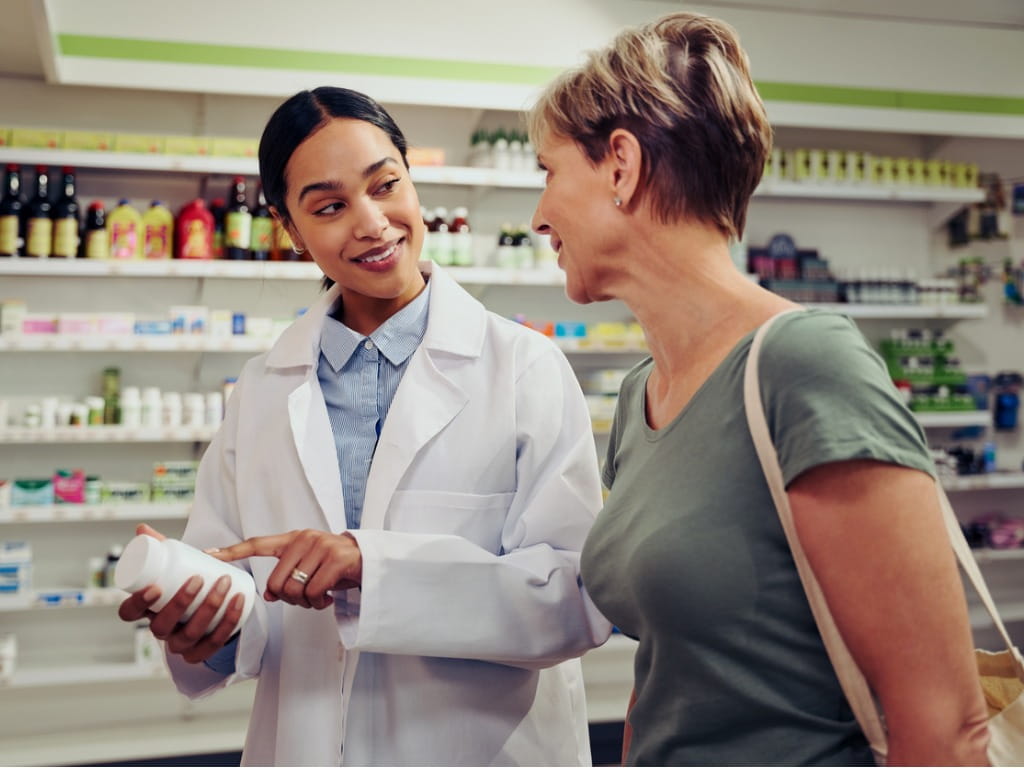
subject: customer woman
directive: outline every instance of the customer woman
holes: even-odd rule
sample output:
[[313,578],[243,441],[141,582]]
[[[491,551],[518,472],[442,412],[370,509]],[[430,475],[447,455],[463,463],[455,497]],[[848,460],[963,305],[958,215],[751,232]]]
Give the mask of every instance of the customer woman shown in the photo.
[[[611,630],[580,588],[577,559],[600,502],[600,483],[588,410],[571,368],[546,337],[488,312],[438,267],[418,262],[425,230],[406,159],[406,140],[387,112],[363,93],[322,87],[291,96],[270,118],[259,145],[262,190],[297,248],[308,250],[332,286],[266,353],[248,362],[228,405],[226,419],[202,460],[185,540],[231,561],[245,558],[263,597],[235,640],[228,640],[241,608],[233,603],[226,622],[205,639],[201,633],[223,600],[224,583],[184,625],[178,619],[199,586],[196,579],[150,620],[154,635],[166,641],[172,675],[182,693],[199,697],[239,679],[259,677],[243,761],[248,764],[393,765],[590,764],[586,713],[578,655],[605,640]],[[129,622],[146,615],[159,590],[151,588],[129,596],[120,611]]]
[[[745,422],[742,377],[753,332],[770,317],[799,307],[755,285],[731,264],[728,242],[743,232],[747,207],[770,150],[773,135],[733,28],[709,17],[677,13],[620,33],[610,45],[552,83],[531,113],[532,135],[548,177],[532,225],[553,240],[571,299],[581,303],[620,299],[643,325],[652,356],[629,373],[622,386],[603,477],[610,494],[583,548],[583,581],[600,609],[625,633],[638,639],[634,699],[628,715],[626,762],[637,765],[868,764],[873,758],[844,698],[812,616]],[[802,311],[776,321],[762,349],[760,388],[799,535],[843,636],[885,711],[892,764],[984,764],[987,715],[974,666],[965,600],[939,512],[933,468],[921,429],[901,402],[880,361],[849,319],[831,311]]]

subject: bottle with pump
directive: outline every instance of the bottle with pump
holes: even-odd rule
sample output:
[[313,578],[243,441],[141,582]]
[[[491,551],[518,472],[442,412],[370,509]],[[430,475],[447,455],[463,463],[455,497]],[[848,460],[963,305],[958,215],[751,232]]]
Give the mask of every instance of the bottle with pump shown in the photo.
[[61,170],[63,175],[61,193],[53,207],[53,233],[52,256],[59,258],[75,258],[79,255],[81,227],[81,219],[80,208],[76,195],[76,185],[74,168],[65,167]]
[[92,202],[86,212],[84,226],[84,257],[91,259],[110,259],[109,237],[106,227],[106,212],[101,201],[97,200]]
[[160,540],[140,533],[127,544],[117,566],[114,576],[116,586],[132,593],[153,584],[160,587],[161,595],[150,608],[154,611],[160,611],[192,576],[199,575],[202,579],[201,588],[183,615],[181,621],[187,621],[202,603],[219,578],[226,575],[230,578],[230,586],[222,604],[206,628],[206,633],[211,632],[221,620],[235,596],[241,594],[244,601],[239,627],[247,620],[256,599],[256,589],[252,576],[242,569],[221,561],[195,548],[173,539]]
[[35,184],[35,191],[27,207],[26,220],[26,242],[24,256],[32,258],[48,258],[51,252],[53,237],[52,205],[49,199],[49,176],[47,168],[43,166],[38,166]]
[[24,218],[25,208],[21,193],[21,182],[20,167],[15,164],[9,164],[6,168],[2,197],[0,197],[0,257],[19,257],[23,252],[25,235]]
[[252,214],[246,199],[246,184],[244,178],[237,175],[233,180],[231,194],[231,200],[225,213],[224,236],[224,258],[231,260],[248,260],[251,241]]
[[148,260],[172,259],[173,243],[174,217],[170,210],[159,200],[153,200],[150,206],[142,216],[143,246],[143,257]]
[[257,204],[252,214],[251,231],[251,259],[258,261],[269,261],[274,244],[273,221],[262,187],[259,187],[257,193]]
[[454,209],[453,214],[454,218],[450,226],[453,258],[452,263],[457,266],[472,266],[473,260],[472,234],[468,218],[468,208],[460,206]]

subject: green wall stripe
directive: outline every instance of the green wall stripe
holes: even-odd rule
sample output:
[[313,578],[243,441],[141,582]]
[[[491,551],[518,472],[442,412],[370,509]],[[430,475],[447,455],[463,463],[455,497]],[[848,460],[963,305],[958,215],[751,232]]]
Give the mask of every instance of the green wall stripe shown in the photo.
[[556,75],[561,69],[533,66],[484,62],[323,52],[227,45],[59,34],[57,40],[60,54],[67,56],[185,64],[314,71],[341,72],[355,74],[528,85],[543,84]]
[[768,101],[783,101],[820,104],[918,110],[929,110],[1004,115],[1024,115],[1024,98],[952,93],[892,90],[770,82],[759,82],[757,86],[762,98]]
[[[486,62],[307,51],[298,50],[66,34],[59,34],[56,39],[59,52],[63,56],[217,66],[252,67],[286,70],[335,72],[353,74],[537,86],[549,81],[562,70],[557,68]],[[772,101],[914,110],[928,110],[996,115],[1024,116],[1024,98],[952,93],[896,90],[759,81],[756,85],[765,101]]]

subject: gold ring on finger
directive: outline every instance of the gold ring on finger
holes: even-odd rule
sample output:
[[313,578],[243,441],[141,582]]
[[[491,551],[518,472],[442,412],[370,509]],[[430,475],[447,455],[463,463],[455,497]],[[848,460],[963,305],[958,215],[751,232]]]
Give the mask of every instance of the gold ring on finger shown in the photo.
[[295,580],[303,584],[307,583],[310,577],[309,574],[303,571],[298,568],[294,568],[290,574],[290,578]]

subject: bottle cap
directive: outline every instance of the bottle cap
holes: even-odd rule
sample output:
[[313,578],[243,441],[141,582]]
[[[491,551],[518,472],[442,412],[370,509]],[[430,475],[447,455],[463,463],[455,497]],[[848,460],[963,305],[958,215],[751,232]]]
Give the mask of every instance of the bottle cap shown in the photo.
[[115,569],[114,580],[117,587],[129,592],[134,592],[157,582],[163,569],[166,556],[160,541],[148,535],[140,534],[133,538],[124,549]]

